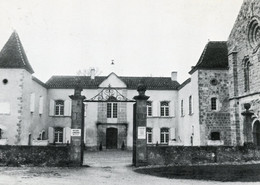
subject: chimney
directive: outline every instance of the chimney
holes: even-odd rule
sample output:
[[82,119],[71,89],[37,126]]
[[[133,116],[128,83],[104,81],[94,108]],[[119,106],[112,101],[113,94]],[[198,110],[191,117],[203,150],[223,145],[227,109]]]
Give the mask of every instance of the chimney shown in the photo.
[[171,74],[171,80],[173,81],[177,81],[177,72],[175,71],[174,70]]
[[94,80],[95,78],[95,69],[93,68],[91,68],[90,74],[91,80]]

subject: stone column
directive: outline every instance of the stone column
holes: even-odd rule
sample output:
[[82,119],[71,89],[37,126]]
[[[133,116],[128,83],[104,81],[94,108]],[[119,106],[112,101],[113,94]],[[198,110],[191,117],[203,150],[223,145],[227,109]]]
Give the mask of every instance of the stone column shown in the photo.
[[146,88],[143,84],[139,84],[138,87],[137,92],[138,90],[139,95],[134,97],[135,101],[136,99],[136,103],[134,106],[134,113],[133,134],[133,165],[137,167],[140,166],[146,166],[147,164],[147,145],[146,134],[147,114],[147,101],[149,97],[145,95]]
[[85,98],[85,96],[82,96],[81,93],[82,89],[78,86],[77,86],[74,91],[74,95],[69,96],[72,100],[72,115],[71,119],[72,119],[71,129],[77,129],[77,130],[72,130],[72,134],[75,131],[75,133],[71,135],[71,142],[69,151],[70,161],[72,162],[71,166],[82,166],[83,162],[84,139],[84,106],[83,101]]
[[253,112],[249,110],[251,106],[249,103],[245,103],[247,104],[244,104],[244,108],[246,109],[245,111],[241,113],[244,117],[243,129],[244,141],[244,145],[249,145],[253,144],[253,140],[252,125],[252,115],[254,114]]

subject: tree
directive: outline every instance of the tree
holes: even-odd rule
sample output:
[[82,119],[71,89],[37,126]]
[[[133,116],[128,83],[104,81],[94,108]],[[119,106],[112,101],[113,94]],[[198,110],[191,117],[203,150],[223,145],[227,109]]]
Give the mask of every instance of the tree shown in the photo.
[[91,76],[91,71],[93,71],[95,76],[98,76],[103,73],[102,72],[101,69],[100,71],[98,67],[89,67],[91,68],[79,70],[75,73],[79,76]]

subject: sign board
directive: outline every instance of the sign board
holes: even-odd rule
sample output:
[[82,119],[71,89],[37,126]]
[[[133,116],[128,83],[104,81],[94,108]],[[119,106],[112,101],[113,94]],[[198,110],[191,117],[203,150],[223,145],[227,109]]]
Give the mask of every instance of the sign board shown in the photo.
[[71,134],[72,138],[74,136],[81,136],[81,129],[71,129]]
[[146,139],[146,127],[138,127],[138,139]]

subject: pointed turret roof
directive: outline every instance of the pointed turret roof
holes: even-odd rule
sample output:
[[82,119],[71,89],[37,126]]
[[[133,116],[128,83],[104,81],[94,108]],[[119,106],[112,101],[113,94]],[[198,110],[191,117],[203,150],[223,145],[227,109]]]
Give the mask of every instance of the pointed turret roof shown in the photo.
[[196,65],[196,66],[193,67],[189,73],[190,74],[194,73],[197,69],[227,69],[228,67],[228,55],[227,42],[225,41],[210,41],[205,47],[203,52],[202,53],[199,60]]
[[7,42],[6,43],[0,53],[0,68],[21,68],[25,69],[32,74],[34,72],[30,64],[26,55],[23,47],[19,38],[18,34],[14,31]]

